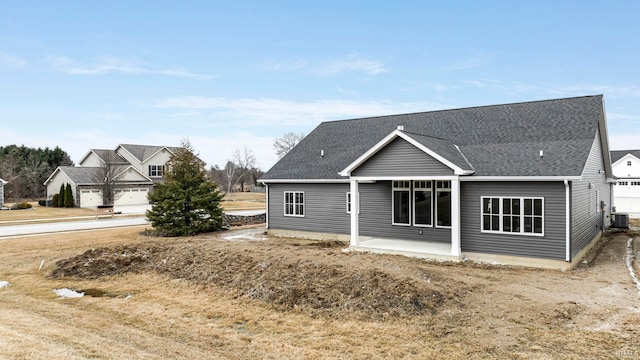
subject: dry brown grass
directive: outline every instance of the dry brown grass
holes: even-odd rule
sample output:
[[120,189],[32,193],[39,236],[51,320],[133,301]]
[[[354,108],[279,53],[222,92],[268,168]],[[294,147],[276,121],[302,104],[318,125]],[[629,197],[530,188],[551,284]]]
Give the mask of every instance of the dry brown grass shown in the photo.
[[222,206],[225,211],[240,210],[261,210],[265,209],[266,205],[266,198],[265,193],[245,192],[234,192],[225,194],[222,204]]
[[[37,202],[32,202],[33,207],[32,209],[18,210],[6,210],[0,211],[0,225],[4,222],[8,221],[29,220],[59,218],[65,218],[81,216],[90,216],[95,215],[95,210],[82,208],[63,208],[43,207],[38,205]],[[8,207],[13,204],[7,204]]]
[[[293,240],[225,240],[212,234],[189,239],[152,239],[139,235],[142,228],[135,228],[0,240],[0,280],[10,281],[12,286],[0,290],[0,358],[60,359],[111,358],[149,359],[184,358],[238,359],[417,358],[477,359],[496,358],[638,358],[640,338],[640,314],[638,293],[628,283],[620,254],[627,236],[612,239],[590,266],[568,272],[471,265],[432,264],[416,259],[341,252],[338,246],[307,246],[310,242]],[[192,251],[192,268],[200,269],[220,255],[220,260],[250,258],[274,265],[279,258],[286,264],[300,262],[310,267],[343,264],[343,268],[358,274],[374,268],[390,277],[401,276],[426,281],[433,286],[450,289],[453,297],[438,306],[435,313],[427,312],[410,316],[374,318],[341,316],[336,318],[311,311],[304,306],[282,309],[232,290],[233,284],[198,283],[161,272],[149,271],[94,278],[48,278],[58,260],[70,258],[96,248],[150,243],[210,251]],[[85,297],[78,299],[56,299],[53,288],[102,289],[114,297]],[[242,273],[251,281],[251,268]],[[294,271],[305,273],[306,266],[299,266]],[[278,268],[284,282],[288,275]],[[43,270],[37,270],[44,258]]]

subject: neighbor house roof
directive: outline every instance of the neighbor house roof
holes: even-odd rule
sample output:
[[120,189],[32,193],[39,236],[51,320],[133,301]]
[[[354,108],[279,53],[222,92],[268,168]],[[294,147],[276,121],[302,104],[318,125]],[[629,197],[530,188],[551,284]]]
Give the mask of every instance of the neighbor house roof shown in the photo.
[[103,162],[112,164],[113,165],[127,165],[131,164],[114,150],[108,149],[92,149],[89,151],[96,154]]
[[630,154],[635,157],[639,159],[640,159],[640,150],[612,150],[614,151],[610,151],[611,155],[611,159],[612,163],[615,163],[628,154]]
[[[404,132],[427,147],[462,167],[475,170],[472,176],[552,176],[579,177],[582,172],[599,128],[601,140],[607,141],[602,95],[579,97],[467,108],[324,122],[317,127],[265,174],[260,180],[346,179],[337,174],[400,126]],[[608,149],[608,144],[603,144],[603,149]],[[609,160],[607,152],[605,162]]]
[[[100,167],[76,166],[61,166],[56,169],[44,183],[46,185],[55,177],[58,172],[63,172],[75,185],[98,185],[103,183],[102,176],[104,172],[104,168]],[[116,178],[127,170],[131,169],[137,172],[145,178],[145,183],[152,183],[152,180],[150,179],[130,165],[116,165],[112,168]],[[127,181],[118,181],[122,183],[127,183]]]
[[177,147],[161,146],[145,145],[123,144],[118,145],[121,146],[142,163],[163,149],[166,149],[170,152],[175,154],[179,148]]

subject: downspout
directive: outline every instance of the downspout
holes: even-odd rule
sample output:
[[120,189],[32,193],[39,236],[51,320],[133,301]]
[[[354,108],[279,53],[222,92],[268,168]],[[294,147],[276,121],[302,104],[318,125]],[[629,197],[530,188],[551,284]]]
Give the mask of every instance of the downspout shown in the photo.
[[569,262],[571,261],[571,248],[570,215],[570,189],[568,180],[564,179],[565,195],[565,227],[566,249],[566,261]]
[[266,202],[265,207],[266,205],[265,221],[266,225],[266,229],[269,229],[269,185],[266,183],[264,183],[265,187],[265,198]]

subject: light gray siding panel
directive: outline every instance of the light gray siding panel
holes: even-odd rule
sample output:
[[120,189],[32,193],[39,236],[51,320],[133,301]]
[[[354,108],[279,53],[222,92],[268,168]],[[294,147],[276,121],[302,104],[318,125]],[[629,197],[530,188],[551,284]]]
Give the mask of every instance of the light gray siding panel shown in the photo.
[[[462,251],[474,252],[564,260],[566,248],[565,231],[565,190],[563,182],[461,182],[461,245]],[[483,196],[522,197],[544,197],[544,236],[515,235],[505,234],[481,233],[481,200]]]
[[396,138],[384,148],[374,155],[359,167],[351,174],[354,176],[423,176],[446,175],[453,175],[453,170],[434,158],[428,155],[405,140],[401,138]]
[[387,181],[383,181],[372,184],[360,184],[359,189],[361,205],[359,217],[360,235],[381,238],[395,239],[418,240],[437,242],[445,242],[449,243],[451,238],[451,230],[446,228],[405,226],[392,225],[392,193],[391,182]]
[[[346,234],[350,233],[350,214],[346,213],[346,194],[349,190],[349,184],[269,184],[269,228],[277,229]],[[305,217],[294,217],[284,216],[284,191],[304,191],[305,197]]]
[[[572,182],[571,187],[571,193],[572,209],[571,218],[572,222],[571,229],[572,238],[571,245],[571,249],[572,257],[578,254],[597,234],[602,228],[607,226],[607,221],[602,219],[609,219],[610,211],[610,185],[606,183],[604,171],[604,164],[599,133],[596,130],[596,135],[588,158],[586,162],[581,181]],[[601,212],[596,212],[596,192],[599,192],[599,200],[603,201],[606,205],[604,214]]]

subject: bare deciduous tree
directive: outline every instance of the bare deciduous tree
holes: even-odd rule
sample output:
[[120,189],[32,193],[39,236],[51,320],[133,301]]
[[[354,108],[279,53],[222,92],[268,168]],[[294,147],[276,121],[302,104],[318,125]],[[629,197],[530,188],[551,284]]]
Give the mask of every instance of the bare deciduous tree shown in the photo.
[[274,149],[279,158],[282,158],[302,140],[304,139],[305,135],[304,133],[287,132],[282,136],[275,139],[274,144]]
[[232,156],[225,169],[227,175],[228,185],[228,192],[233,190],[239,183],[240,185],[241,191],[244,191],[244,186],[248,179],[248,175],[252,175],[257,167],[257,162],[252,150],[245,147],[241,151],[238,147],[232,152]]
[[102,193],[102,205],[113,205],[119,195],[117,191],[120,186],[117,181],[116,177],[122,166],[118,164],[118,155],[108,149],[101,152],[101,166],[97,167],[93,177],[94,183],[98,184]]

